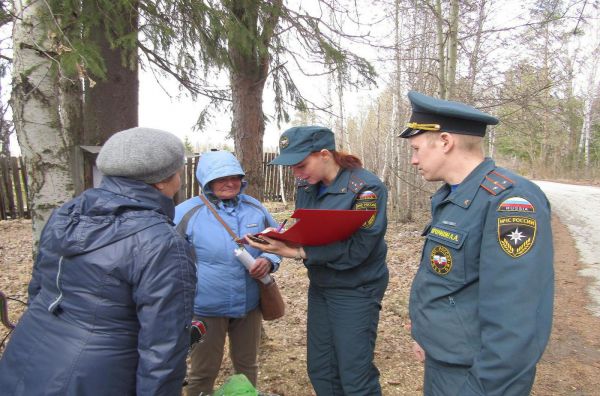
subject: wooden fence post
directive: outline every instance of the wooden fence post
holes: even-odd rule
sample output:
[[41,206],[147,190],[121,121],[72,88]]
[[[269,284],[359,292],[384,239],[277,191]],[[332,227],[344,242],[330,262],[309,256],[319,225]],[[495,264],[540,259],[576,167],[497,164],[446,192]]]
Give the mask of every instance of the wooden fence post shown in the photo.
[[[0,158],[0,219],[30,218],[30,214],[28,196],[27,177],[24,160],[21,156],[11,158]],[[280,177],[278,167],[267,165],[276,157],[276,153],[264,153],[262,166],[265,178],[263,189],[265,201],[281,201],[281,191],[283,190],[287,199],[293,199],[295,192],[295,182],[290,167],[281,168],[283,183]],[[199,184],[195,177],[199,160],[199,155],[186,158],[185,173],[182,177],[182,188],[176,198],[177,202],[183,201],[199,194]],[[89,170],[84,170],[84,178],[88,187],[92,185],[91,167]],[[84,157],[89,153],[84,152]]]
[[16,197],[17,203],[17,215],[19,218],[23,218],[25,214],[25,205],[27,202],[26,196],[24,200],[23,194],[22,181],[20,177],[19,168],[19,161],[17,157],[12,157],[10,161],[14,183],[14,189]]
[[15,218],[17,212],[15,208],[13,186],[10,169],[10,160],[7,158],[0,158],[0,176],[2,180],[2,187],[4,198],[4,208],[5,220],[9,217],[13,219]]

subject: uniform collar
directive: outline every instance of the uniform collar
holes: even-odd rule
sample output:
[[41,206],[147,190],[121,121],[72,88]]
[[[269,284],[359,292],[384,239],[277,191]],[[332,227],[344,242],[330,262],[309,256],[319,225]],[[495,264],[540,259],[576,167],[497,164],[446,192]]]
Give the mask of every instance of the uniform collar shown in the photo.
[[[326,190],[321,196],[328,194],[342,194],[347,193],[350,179],[351,172],[345,172],[345,168],[340,168],[339,172],[333,182],[328,186]],[[299,187],[302,187],[306,192],[314,194],[316,197],[318,194],[318,184],[307,184],[305,185],[299,184]]]
[[448,184],[444,184],[436,193],[432,199],[441,201],[442,200],[449,201],[458,206],[464,208],[468,208],[472,202],[478,190],[486,175],[496,168],[494,160],[486,157],[483,162],[478,165],[460,184],[460,185],[454,192],[450,193],[450,187]]
[[350,178],[351,172],[344,172],[345,168],[340,168],[339,172],[334,180],[328,187],[326,193],[337,194],[342,194],[347,192]]

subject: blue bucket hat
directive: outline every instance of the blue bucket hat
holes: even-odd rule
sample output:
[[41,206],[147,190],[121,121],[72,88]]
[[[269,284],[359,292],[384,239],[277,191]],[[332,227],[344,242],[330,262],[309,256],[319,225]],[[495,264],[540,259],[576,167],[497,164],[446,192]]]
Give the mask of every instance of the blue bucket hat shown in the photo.
[[270,165],[285,165],[289,166],[297,164],[301,162],[309,155],[314,152],[317,152],[323,149],[331,150],[335,150],[335,141],[333,132],[329,128],[318,126],[301,126],[288,129],[280,137],[279,143],[280,155],[270,162]]
[[412,107],[412,114],[408,126],[398,137],[408,138],[427,131],[446,132],[468,135],[481,136],[485,135],[487,125],[496,125],[500,120],[473,107],[460,102],[450,101],[434,98],[415,91],[409,91],[408,97]]

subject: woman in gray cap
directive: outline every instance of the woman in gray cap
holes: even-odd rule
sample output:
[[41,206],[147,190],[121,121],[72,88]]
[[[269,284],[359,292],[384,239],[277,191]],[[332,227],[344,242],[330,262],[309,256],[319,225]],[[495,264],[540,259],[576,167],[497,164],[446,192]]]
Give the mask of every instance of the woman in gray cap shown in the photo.
[[0,388],[4,395],[180,395],[185,372],[196,277],[191,247],[173,228],[174,204],[172,199],[180,186],[180,172],[184,163],[184,148],[179,138],[168,132],[144,128],[134,128],[114,134],[106,143],[98,155],[97,166],[105,174],[99,188],[89,189],[54,212],[43,230],[29,288],[29,306],[15,330],[0,363]]
[[379,372],[373,362],[381,302],[388,283],[389,276],[386,261],[387,247],[384,238],[387,225],[386,209],[387,189],[377,176],[363,168],[360,159],[350,154],[336,151],[333,132],[327,128],[316,126],[302,126],[289,129],[283,133],[280,139],[280,154],[271,164],[290,166],[298,182],[296,197],[296,208],[315,209],[376,210],[375,214],[357,231],[346,240],[319,246],[295,246],[267,238],[268,244],[255,243],[247,238],[250,246],[283,256],[302,260],[308,271],[310,282],[308,294],[307,343],[307,364],[309,377],[318,396],[355,395],[380,395]]

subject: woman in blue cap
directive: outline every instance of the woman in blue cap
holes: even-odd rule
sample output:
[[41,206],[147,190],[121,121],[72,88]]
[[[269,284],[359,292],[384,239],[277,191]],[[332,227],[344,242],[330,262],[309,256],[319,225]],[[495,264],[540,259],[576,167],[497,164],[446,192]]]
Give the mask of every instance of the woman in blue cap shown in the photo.
[[103,175],[101,186],[86,191],[53,212],[41,235],[39,250],[29,286],[29,306],[16,328],[0,362],[0,394],[5,395],[180,395],[186,369],[185,362],[190,341],[189,329],[192,317],[192,304],[196,278],[191,246],[175,231],[172,221],[175,209],[172,198],[181,186],[180,174],[184,163],[184,146],[179,138],[168,132],[146,128],[133,128],[114,134],[102,147],[96,162]]
[[318,126],[299,126],[285,131],[280,138],[280,155],[270,164],[290,166],[297,180],[296,208],[319,209],[375,209],[376,214],[348,239],[321,246],[292,246],[266,237],[268,244],[255,243],[247,238],[248,242],[254,247],[286,257],[302,260],[307,268],[310,281],[308,293],[307,348],[308,374],[317,395],[381,395],[378,370],[373,362],[381,302],[388,283],[389,276],[386,261],[387,246],[384,240],[387,224],[386,210],[387,190],[378,177],[363,168],[360,159],[352,155],[336,151],[333,132],[327,128]]
[[257,281],[277,269],[281,260],[278,256],[251,248],[247,250],[255,260],[249,271],[236,257],[234,252],[238,246],[226,229],[215,216],[215,212],[237,236],[241,236],[247,233],[256,233],[266,227],[277,225],[275,221],[264,206],[254,198],[243,193],[247,183],[243,178],[245,174],[239,162],[232,153],[225,151],[214,151],[201,154],[196,176],[202,188],[202,196],[194,196],[176,207],[175,222],[184,229],[195,249],[198,279],[194,307],[195,319],[203,321],[208,330],[201,343],[196,345],[191,353],[191,366],[188,375],[187,395],[211,394],[222,363],[226,336],[229,336],[230,356],[236,373],[243,374],[256,386],[258,371],[258,354],[261,335],[262,316],[259,305],[259,287]]

